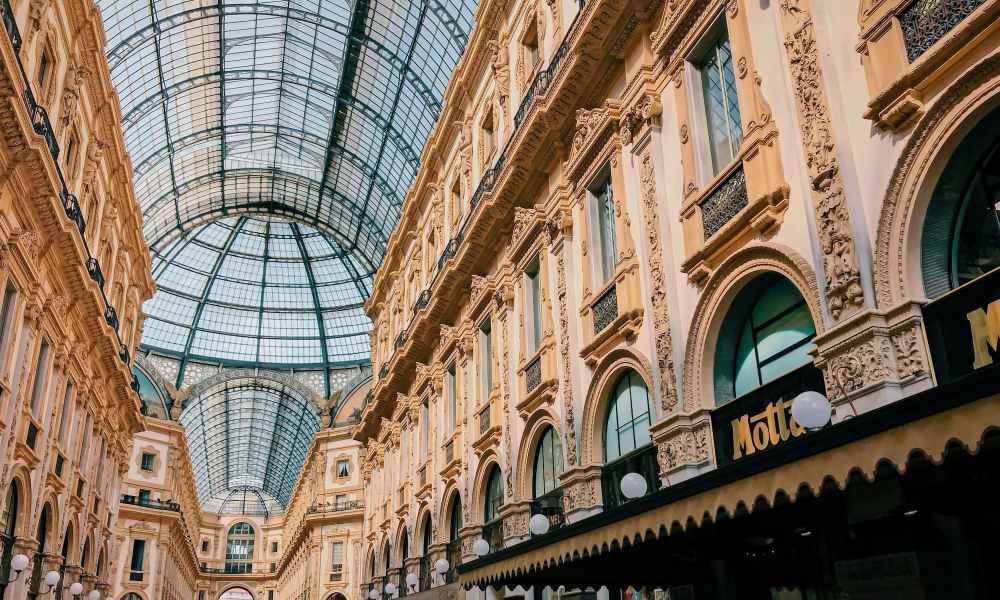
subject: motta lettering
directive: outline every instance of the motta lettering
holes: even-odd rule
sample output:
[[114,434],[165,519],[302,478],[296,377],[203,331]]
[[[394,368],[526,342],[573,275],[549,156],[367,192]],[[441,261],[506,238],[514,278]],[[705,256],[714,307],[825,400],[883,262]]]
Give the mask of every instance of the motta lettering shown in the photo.
[[737,460],[743,457],[768,448],[803,434],[806,430],[795,421],[790,412],[792,400],[779,400],[770,403],[760,412],[754,415],[744,415],[731,421],[733,440],[733,460]]
[[993,364],[994,360],[993,356],[1000,348],[1000,298],[990,303],[985,309],[979,308],[966,314],[970,326],[974,353],[973,369],[978,369]]

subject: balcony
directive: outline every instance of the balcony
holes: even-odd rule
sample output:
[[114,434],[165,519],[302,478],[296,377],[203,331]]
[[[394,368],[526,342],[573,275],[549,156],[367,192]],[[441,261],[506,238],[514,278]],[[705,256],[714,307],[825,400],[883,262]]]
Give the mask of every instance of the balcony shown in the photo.
[[644,477],[647,483],[649,493],[660,488],[659,472],[656,457],[656,447],[652,445],[647,445],[603,466],[601,478],[604,510],[608,510],[623,505],[629,500],[622,495],[620,483],[624,475],[633,472],[638,473]]
[[740,164],[701,202],[701,208],[704,239],[708,240],[728,223],[748,205],[748,199],[745,176],[742,164]]
[[127,495],[122,495],[120,503],[124,505],[137,506],[145,508],[149,508],[162,510],[166,510],[179,513],[181,510],[179,503],[167,501],[157,500],[125,494]]
[[307,508],[306,514],[319,514],[336,513],[360,510],[364,510],[364,502],[361,500],[355,500],[351,501],[345,501],[332,503],[328,502],[319,504],[314,504]]
[[911,62],[915,61],[982,5],[986,3],[986,0],[963,0],[944,2],[940,0],[916,0],[899,14],[899,19],[902,30],[907,59]]
[[593,333],[596,335],[602,331],[618,318],[619,314],[616,287],[613,285],[592,304],[593,318]]

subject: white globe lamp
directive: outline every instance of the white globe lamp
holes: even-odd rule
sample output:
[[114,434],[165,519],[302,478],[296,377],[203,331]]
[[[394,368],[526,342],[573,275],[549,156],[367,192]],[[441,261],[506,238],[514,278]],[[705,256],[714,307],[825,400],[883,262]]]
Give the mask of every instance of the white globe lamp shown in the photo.
[[450,566],[449,562],[446,559],[442,558],[435,562],[435,569],[438,574],[443,575],[449,570]]
[[100,600],[100,591],[96,589],[94,589],[88,593],[87,598],[89,600]]
[[475,554],[480,557],[484,556],[490,552],[490,546],[488,542],[483,538],[478,538],[474,543],[472,549]]
[[59,572],[53,570],[46,573],[44,581],[50,588],[58,584],[60,577]]
[[542,535],[548,532],[550,525],[549,520],[545,515],[539,514],[534,514],[529,520],[528,526],[531,533],[535,535]]
[[397,590],[396,585],[391,582],[388,582],[384,587],[384,589],[385,593],[391,596],[395,594]]
[[801,425],[807,429],[812,430],[820,429],[829,423],[831,418],[831,406],[829,400],[821,393],[814,391],[804,391],[795,397],[792,403],[791,412],[794,419]]
[[413,590],[415,590],[419,582],[419,577],[415,574],[411,572],[407,574],[406,579],[407,586]]
[[70,594],[74,596],[78,596],[82,594],[83,588],[82,584],[78,582],[74,582],[69,588]]
[[620,487],[623,494],[629,500],[635,499],[645,495],[648,489],[648,484],[643,476],[635,472],[631,472],[624,475],[620,483]]
[[370,600],[378,600],[379,595],[377,591],[373,589],[369,592],[368,596]]

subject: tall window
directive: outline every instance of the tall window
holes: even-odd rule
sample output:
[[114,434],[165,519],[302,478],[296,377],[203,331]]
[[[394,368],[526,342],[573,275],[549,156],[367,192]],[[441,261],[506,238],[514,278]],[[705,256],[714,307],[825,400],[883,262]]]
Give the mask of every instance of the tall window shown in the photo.
[[523,39],[524,53],[526,65],[529,72],[533,72],[541,60],[541,54],[539,46],[539,40],[537,28],[533,23]]
[[345,478],[349,476],[349,460],[345,459],[337,460],[336,466],[337,478]]
[[484,511],[484,523],[489,523],[500,518],[500,509],[503,503],[503,494],[501,480],[501,473],[499,467],[494,465],[487,480]]
[[562,472],[564,467],[560,440],[553,427],[549,426],[542,435],[538,445],[534,463],[533,494],[536,498],[556,489],[559,485],[558,477]]
[[252,564],[254,544],[254,532],[252,526],[245,522],[239,522],[231,526],[228,532],[225,569],[226,573],[252,573]]
[[461,182],[460,178],[456,173],[451,190],[451,203],[452,223],[457,224],[462,213],[461,186]]
[[19,484],[17,480],[12,480],[4,508],[2,526],[2,533],[6,540],[14,541],[13,540],[16,529],[19,512]]
[[5,289],[2,304],[0,304],[0,373],[2,373],[6,362],[8,349],[13,346],[13,323],[15,303],[16,303],[17,290],[12,284],[8,284]]
[[33,414],[35,414],[44,393],[47,375],[49,349],[49,345],[47,340],[43,338],[41,344],[36,365],[35,377],[33,383],[30,408]]
[[597,224],[598,228],[597,239],[602,283],[608,281],[613,276],[617,260],[617,243],[615,225],[615,212],[611,178],[608,176],[590,190],[596,201]]
[[432,536],[431,519],[429,515],[427,515],[424,521],[422,547],[421,546],[422,556],[429,556],[430,547],[432,543]]
[[72,380],[67,384],[64,396],[64,400],[59,422],[58,439],[60,444],[64,444],[66,439],[68,424],[73,416],[71,416],[74,387]]
[[488,399],[493,383],[493,364],[491,334],[491,324],[489,318],[480,325],[480,375],[482,387],[481,399],[484,401]]
[[92,425],[92,416],[88,413],[86,413],[79,454],[77,461],[81,470],[86,470],[86,466],[85,462],[89,448],[89,441]]
[[429,401],[426,397],[421,403],[420,416],[420,444],[421,456],[426,456],[429,449]]
[[44,90],[46,87],[51,68],[51,60],[47,51],[43,51],[40,56],[38,72],[38,81],[40,90]]
[[454,543],[458,541],[459,537],[459,531],[462,527],[462,517],[461,513],[462,509],[461,502],[459,495],[456,493],[453,497],[451,504],[449,526],[449,542]]
[[331,553],[332,557],[331,574],[331,581],[341,581],[343,573],[343,542],[334,542],[332,545],[332,549]]
[[649,429],[651,422],[652,408],[647,388],[643,379],[634,371],[630,369],[621,376],[613,389],[609,402],[605,426],[604,446],[605,454],[605,462],[610,462],[651,443]]
[[455,366],[453,364],[448,370],[446,376],[447,409],[448,413],[447,415],[448,429],[445,435],[449,436],[453,433],[456,427],[457,411],[457,391]]
[[713,176],[717,174],[737,156],[742,136],[741,122],[729,36],[724,23],[720,26],[721,30],[711,42],[697,65],[700,75],[706,123],[707,137],[712,160]]
[[542,337],[542,327],[541,290],[539,264],[537,259],[525,270],[526,307],[528,311],[528,342],[532,354],[538,351]]
[[751,282],[738,295],[720,330],[720,339],[730,338],[728,343],[720,343],[716,352],[716,401],[720,404],[744,394],[797,368],[812,362],[811,352],[816,331],[807,305],[792,282],[776,275],[764,275]]
[[143,581],[144,575],[144,564],[145,540],[139,539],[134,539],[130,563],[130,573],[129,577],[130,581]]
[[141,469],[144,471],[152,471],[154,470],[156,455],[152,453],[143,452],[141,456]]
[[482,146],[484,154],[483,159],[484,162],[493,156],[496,149],[496,128],[493,109],[491,107],[483,117],[481,134],[483,137],[482,142]]

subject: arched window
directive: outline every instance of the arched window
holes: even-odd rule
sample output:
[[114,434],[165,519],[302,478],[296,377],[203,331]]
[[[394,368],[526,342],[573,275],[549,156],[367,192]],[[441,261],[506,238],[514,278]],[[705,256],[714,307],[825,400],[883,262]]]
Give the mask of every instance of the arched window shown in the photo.
[[126,592],[121,598],[121,600],[142,600],[141,596],[134,592]]
[[1000,182],[1000,110],[994,110],[972,129],[955,150],[936,184],[927,211],[922,233],[921,252],[925,294],[932,299],[1000,267],[1000,204],[998,200],[998,186]]
[[549,426],[544,431],[539,441],[536,452],[533,470],[533,496],[537,498],[554,490],[559,486],[558,476],[562,473],[564,466],[560,440],[553,427]]
[[745,286],[737,296],[720,329],[715,360],[715,393],[717,405],[724,404],[813,361],[810,353],[816,332],[809,309],[795,285],[789,280],[775,274],[766,274],[758,277]]
[[46,503],[39,518],[36,540],[39,545],[36,554],[41,555],[45,553],[47,549],[46,544],[48,540],[48,530],[51,518],[51,509],[50,504]]
[[239,574],[252,572],[252,564],[254,545],[254,530],[248,522],[239,522],[232,525],[228,531],[226,555],[225,572]]
[[503,494],[501,482],[501,473],[499,467],[494,465],[491,470],[487,481],[485,498],[484,515],[484,523],[489,523],[500,518],[500,509],[503,503]]
[[[15,535],[19,512],[19,484],[16,479],[11,482],[9,492],[4,507],[2,527],[2,534],[5,540],[13,540]],[[2,563],[6,566],[7,562]]]
[[649,430],[652,418],[652,408],[647,388],[641,376],[633,370],[629,369],[619,378],[612,391],[605,422],[604,453],[604,462],[611,462],[639,448],[649,445],[651,441]]
[[387,543],[385,547],[384,554],[384,559],[383,563],[384,569],[383,574],[387,575],[390,569],[391,563],[391,546]]
[[91,546],[89,537],[85,542],[83,548],[81,552],[80,567],[86,572],[88,565],[89,557]]
[[432,544],[432,524],[430,515],[428,514],[425,518],[423,527],[422,552],[422,556],[428,556],[431,544]]
[[453,497],[450,510],[449,535],[449,542],[457,542],[459,538],[459,531],[462,527],[461,502],[459,495],[456,493]]

